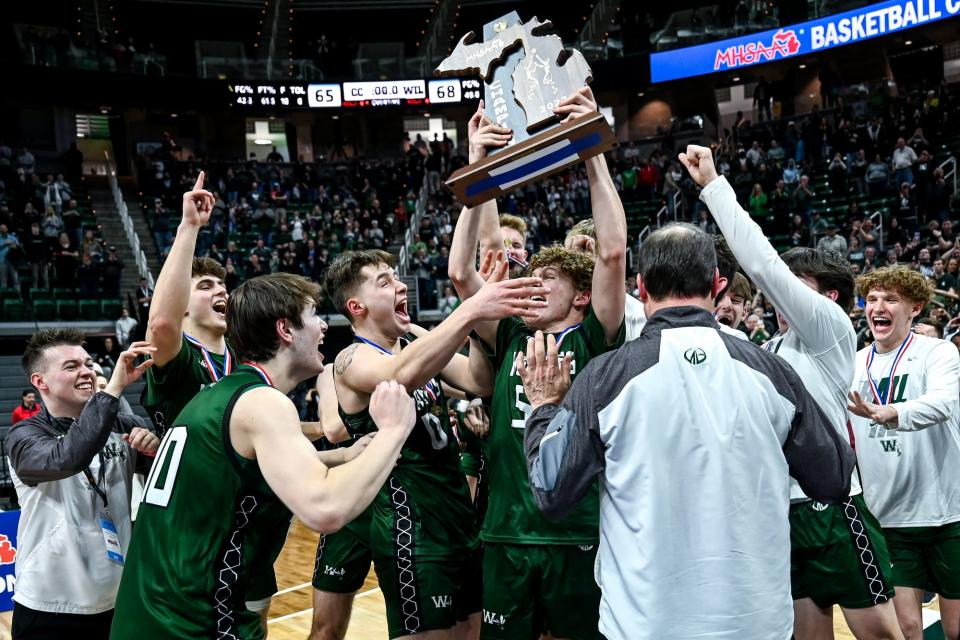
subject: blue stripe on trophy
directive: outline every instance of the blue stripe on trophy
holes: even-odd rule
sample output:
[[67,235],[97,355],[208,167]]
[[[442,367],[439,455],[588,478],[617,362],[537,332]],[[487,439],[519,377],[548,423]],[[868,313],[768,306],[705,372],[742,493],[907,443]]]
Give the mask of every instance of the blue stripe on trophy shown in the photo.
[[601,143],[602,139],[600,132],[596,132],[574,141],[565,140],[522,158],[490,171],[490,176],[467,186],[466,195],[470,197],[494,188],[507,189],[518,183],[548,172],[568,163],[582,151]]

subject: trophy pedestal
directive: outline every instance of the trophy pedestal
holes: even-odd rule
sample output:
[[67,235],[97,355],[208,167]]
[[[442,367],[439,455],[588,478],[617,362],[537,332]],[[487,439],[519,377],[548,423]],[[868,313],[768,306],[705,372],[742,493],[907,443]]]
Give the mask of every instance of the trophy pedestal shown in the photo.
[[572,119],[566,123],[536,135],[454,172],[445,183],[462,203],[468,206],[475,206],[517,189],[533,181],[542,179],[580,162],[613,148],[617,142],[612,130],[601,113],[597,112]]

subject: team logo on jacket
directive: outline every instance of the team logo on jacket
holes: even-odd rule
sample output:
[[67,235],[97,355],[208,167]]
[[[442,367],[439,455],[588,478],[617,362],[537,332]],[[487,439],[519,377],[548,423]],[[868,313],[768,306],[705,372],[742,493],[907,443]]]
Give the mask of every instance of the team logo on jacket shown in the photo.
[[692,347],[684,352],[684,359],[689,363],[695,366],[704,363],[708,357],[705,351],[697,347]]

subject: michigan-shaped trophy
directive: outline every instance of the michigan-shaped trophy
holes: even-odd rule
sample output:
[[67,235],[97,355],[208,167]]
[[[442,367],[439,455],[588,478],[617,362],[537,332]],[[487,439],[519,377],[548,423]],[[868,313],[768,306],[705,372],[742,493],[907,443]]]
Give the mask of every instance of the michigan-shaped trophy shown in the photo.
[[566,49],[558,36],[546,33],[552,26],[549,21],[531,20],[524,23],[515,11],[484,26],[484,41],[476,43],[474,31],[466,34],[435,72],[439,76],[478,74],[484,81],[486,114],[499,125],[513,129],[512,143],[500,149],[489,149],[487,157],[453,173],[446,183],[462,203],[472,206],[499,196],[601,153],[616,145],[615,137],[604,116],[598,112],[574,118],[563,124],[553,110],[561,100],[589,83],[592,77],[590,68],[579,51]]

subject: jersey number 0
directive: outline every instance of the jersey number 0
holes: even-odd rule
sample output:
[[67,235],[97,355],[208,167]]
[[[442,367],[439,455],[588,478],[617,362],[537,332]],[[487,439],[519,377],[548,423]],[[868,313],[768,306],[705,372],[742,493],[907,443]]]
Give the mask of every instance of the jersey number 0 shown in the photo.
[[143,502],[149,504],[165,508],[169,503],[188,435],[186,426],[177,426],[167,432],[156,455],[155,460],[144,489]]

